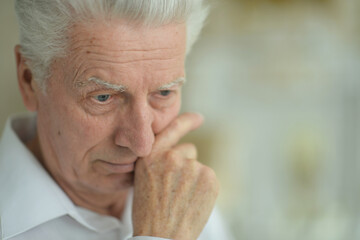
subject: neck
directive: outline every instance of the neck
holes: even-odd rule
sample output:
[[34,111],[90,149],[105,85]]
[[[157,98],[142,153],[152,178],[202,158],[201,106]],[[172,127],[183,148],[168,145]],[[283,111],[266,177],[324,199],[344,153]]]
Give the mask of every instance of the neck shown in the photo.
[[60,176],[53,175],[50,169],[51,169],[44,161],[39,141],[38,135],[35,137],[26,143],[25,143],[27,147],[39,161],[47,171],[62,189],[68,196],[76,205],[90,210],[103,215],[107,215],[112,216],[117,218],[121,218],[124,210],[129,190],[126,190],[115,193],[108,194],[92,192],[80,187],[77,188],[67,183],[67,181]]
[[60,178],[54,178],[60,186],[66,193],[69,197],[76,205],[90,210],[98,213],[104,215],[112,216],[116,218],[121,219],[125,207],[128,194],[129,190],[126,190],[112,194],[95,193],[75,188],[71,186],[65,181]]

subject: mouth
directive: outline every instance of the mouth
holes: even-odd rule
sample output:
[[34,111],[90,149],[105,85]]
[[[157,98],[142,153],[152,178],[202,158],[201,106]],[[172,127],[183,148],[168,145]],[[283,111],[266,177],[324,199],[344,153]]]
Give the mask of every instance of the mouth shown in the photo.
[[106,172],[115,174],[118,173],[118,174],[123,173],[129,173],[134,171],[135,165],[136,160],[132,162],[128,163],[121,164],[117,163],[108,162],[103,160],[99,160],[97,161],[98,167],[99,167],[106,171]]

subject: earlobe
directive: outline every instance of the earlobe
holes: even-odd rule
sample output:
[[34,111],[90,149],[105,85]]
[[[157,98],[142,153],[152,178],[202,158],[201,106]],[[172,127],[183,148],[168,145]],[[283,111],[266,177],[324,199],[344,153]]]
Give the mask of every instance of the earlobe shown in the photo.
[[29,111],[37,111],[38,105],[38,103],[36,87],[34,87],[36,84],[34,80],[33,75],[30,69],[27,65],[25,60],[20,51],[20,45],[17,45],[15,48],[16,65],[17,69],[17,75],[19,88],[23,99],[23,101],[26,107]]

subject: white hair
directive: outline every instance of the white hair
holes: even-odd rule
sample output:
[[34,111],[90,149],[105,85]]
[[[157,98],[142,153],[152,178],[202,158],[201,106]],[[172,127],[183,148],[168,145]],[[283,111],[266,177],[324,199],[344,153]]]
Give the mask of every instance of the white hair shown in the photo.
[[68,30],[73,23],[80,22],[86,22],[93,19],[105,21],[112,18],[120,18],[147,26],[159,26],[175,22],[185,22],[187,27],[186,54],[189,53],[192,46],[198,37],[208,13],[208,6],[204,5],[203,0],[15,0],[15,8],[19,23],[20,29],[20,37],[21,53],[25,58],[29,67],[32,71],[34,79],[42,86],[49,75],[49,68],[54,58],[66,56],[66,51],[68,35]]

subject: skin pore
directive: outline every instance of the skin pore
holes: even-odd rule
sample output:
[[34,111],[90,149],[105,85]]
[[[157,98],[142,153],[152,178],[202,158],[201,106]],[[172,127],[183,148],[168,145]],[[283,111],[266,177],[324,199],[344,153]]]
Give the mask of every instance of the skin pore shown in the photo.
[[136,160],[151,153],[155,137],[178,115],[181,103],[181,85],[185,76],[184,66],[186,37],[185,24],[171,24],[155,28],[149,28],[132,25],[121,19],[106,23],[75,24],[70,31],[68,53],[66,57],[55,60],[51,67],[51,76],[47,81],[46,95],[34,82],[34,87],[37,116],[38,136],[27,144],[30,149],[75,204],[102,214],[121,217],[129,187],[133,185],[134,169]]

